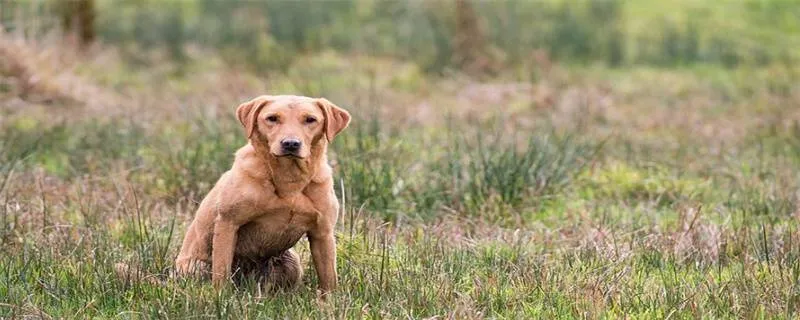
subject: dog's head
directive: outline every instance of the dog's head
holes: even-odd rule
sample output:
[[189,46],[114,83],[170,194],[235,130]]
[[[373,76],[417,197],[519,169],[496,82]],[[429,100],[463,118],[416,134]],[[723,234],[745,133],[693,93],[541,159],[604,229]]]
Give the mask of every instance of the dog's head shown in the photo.
[[305,158],[310,156],[312,145],[322,139],[329,142],[350,123],[350,114],[324,98],[313,98],[287,95],[273,96],[264,95],[244,103],[237,108],[237,117],[245,129],[247,137],[256,144],[266,146],[270,154],[277,157],[288,157]]

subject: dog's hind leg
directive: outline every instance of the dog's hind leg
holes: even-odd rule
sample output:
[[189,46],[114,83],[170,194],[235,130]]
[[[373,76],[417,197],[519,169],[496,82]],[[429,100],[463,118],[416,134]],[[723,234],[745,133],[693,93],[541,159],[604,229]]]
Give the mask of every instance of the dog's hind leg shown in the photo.
[[292,249],[288,249],[279,255],[269,258],[262,270],[261,278],[263,287],[268,291],[278,291],[276,290],[289,291],[295,289],[301,281],[303,274],[303,269],[300,263],[300,256]]

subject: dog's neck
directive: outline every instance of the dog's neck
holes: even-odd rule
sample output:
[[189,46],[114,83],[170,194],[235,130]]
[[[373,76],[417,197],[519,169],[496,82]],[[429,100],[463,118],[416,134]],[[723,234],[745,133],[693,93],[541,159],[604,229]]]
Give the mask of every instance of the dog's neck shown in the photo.
[[300,158],[288,156],[280,157],[276,156],[269,152],[269,147],[264,142],[251,141],[255,155],[259,161],[267,169],[264,177],[271,182],[276,194],[281,198],[287,197],[302,192],[310,184],[320,179],[319,175],[324,174],[325,170],[321,167],[328,163],[326,155],[327,143],[324,141],[315,141],[312,145],[310,155],[305,158]]

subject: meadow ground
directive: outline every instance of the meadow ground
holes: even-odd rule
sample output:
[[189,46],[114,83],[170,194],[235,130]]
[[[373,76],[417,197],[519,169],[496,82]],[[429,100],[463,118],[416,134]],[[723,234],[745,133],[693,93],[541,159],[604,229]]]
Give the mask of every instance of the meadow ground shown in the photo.
[[[281,76],[257,77],[244,68],[234,69],[205,51],[190,51],[187,64],[125,62],[111,49],[96,49],[87,60],[66,49],[3,40],[5,63],[0,91],[0,315],[4,318],[425,318],[795,318],[800,302],[800,241],[798,199],[800,148],[800,70],[789,66],[727,69],[713,67],[659,68],[555,67],[532,71],[528,77],[478,83],[457,75],[440,78],[424,77],[416,67],[393,60],[319,53],[298,60]],[[216,293],[208,282],[166,279],[162,284],[116,278],[113,263],[126,262],[139,266],[143,275],[158,277],[169,272],[183,232],[200,201],[217,177],[231,166],[232,153],[246,141],[233,112],[238,103],[260,93],[291,93],[326,97],[353,113],[353,125],[336,140],[331,151],[339,197],[344,203],[337,231],[340,287],[327,306],[314,300],[315,275],[309,265],[302,289],[292,294],[264,295],[253,285]],[[305,264],[310,260],[305,240],[297,245]]]

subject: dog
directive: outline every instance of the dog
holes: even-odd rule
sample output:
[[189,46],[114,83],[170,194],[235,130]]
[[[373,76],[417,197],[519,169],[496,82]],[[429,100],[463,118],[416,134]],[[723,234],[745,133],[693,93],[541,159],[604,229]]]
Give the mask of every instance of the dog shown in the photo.
[[294,289],[301,281],[303,273],[299,257],[292,248],[304,235],[308,239],[314,267],[319,279],[319,293],[325,296],[337,287],[335,228],[340,205],[333,189],[332,169],[328,163],[326,154],[329,142],[349,125],[351,116],[348,112],[325,99],[290,95],[262,95],[238,106],[236,114],[244,129],[249,143],[237,151],[232,168],[224,173],[200,204],[186,233],[179,253],[174,263],[177,275],[210,274],[215,287],[220,288],[232,281],[254,276],[263,286],[273,289]]

